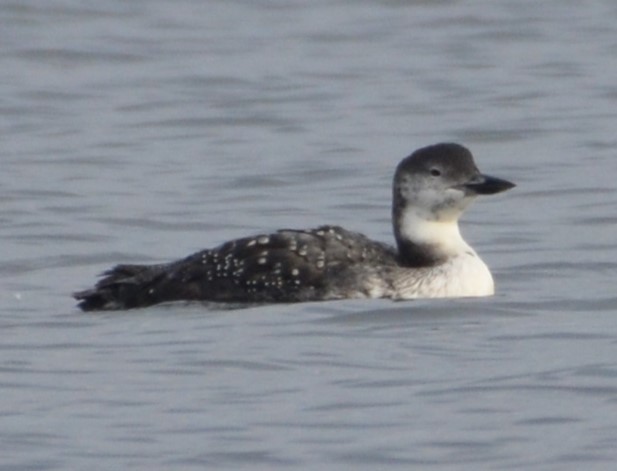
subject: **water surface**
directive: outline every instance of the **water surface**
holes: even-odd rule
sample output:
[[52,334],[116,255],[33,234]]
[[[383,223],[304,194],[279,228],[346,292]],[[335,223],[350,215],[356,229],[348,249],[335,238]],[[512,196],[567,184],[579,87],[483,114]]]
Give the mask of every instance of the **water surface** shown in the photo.
[[[290,469],[611,469],[617,457],[617,343],[615,146],[617,109],[616,6],[612,1],[421,2],[374,1],[294,2],[260,1],[97,2],[20,0],[0,5],[0,162],[0,330],[0,423],[1,469]],[[254,307],[238,310],[182,303],[122,313],[85,315],[76,310],[69,292],[90,286],[99,272],[118,262],[155,263],[177,258],[228,239],[278,228],[336,223],[390,242],[389,185],[395,164],[417,147],[447,139],[470,146],[482,171],[516,181],[516,190],[478,202],[463,220],[463,233],[493,269],[499,293],[491,299],[401,302],[359,301]]]

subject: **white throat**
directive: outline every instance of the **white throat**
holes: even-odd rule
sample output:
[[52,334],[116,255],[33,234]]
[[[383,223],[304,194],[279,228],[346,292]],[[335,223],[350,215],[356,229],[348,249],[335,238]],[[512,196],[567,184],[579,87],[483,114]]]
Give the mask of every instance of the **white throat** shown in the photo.
[[457,218],[441,221],[427,219],[411,208],[404,211],[400,220],[400,236],[416,244],[421,245],[429,246],[435,250],[438,254],[446,258],[455,257],[467,252],[475,255],[475,251],[465,242],[460,233],[458,222]]
[[401,215],[399,233],[401,237],[421,246],[428,246],[444,261],[440,264],[430,267],[415,269],[402,268],[399,274],[399,278],[394,281],[395,297],[399,299],[409,299],[423,297],[444,297],[489,296],[494,294],[494,285],[492,276],[486,264],[481,260],[473,249],[465,242],[460,233],[457,218],[442,221],[428,220],[412,210],[407,210]]

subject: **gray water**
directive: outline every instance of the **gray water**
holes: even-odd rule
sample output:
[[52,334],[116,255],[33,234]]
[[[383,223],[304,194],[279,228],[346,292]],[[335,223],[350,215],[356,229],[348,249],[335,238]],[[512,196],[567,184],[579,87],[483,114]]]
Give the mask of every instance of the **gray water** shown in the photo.
[[[0,470],[217,469],[613,469],[617,456],[617,215],[617,134],[617,5],[613,0],[480,1],[152,1],[6,0],[0,6]],[[237,310],[183,303],[113,314],[82,314],[75,308],[70,292],[89,287],[101,271],[118,262],[158,263],[234,238],[278,228],[337,223],[384,241],[392,241],[389,217],[390,178],[397,162],[417,147],[445,140],[467,144],[483,171],[517,182],[515,190],[477,202],[464,218],[462,232],[493,269],[498,295],[484,300],[354,301],[255,307]]]

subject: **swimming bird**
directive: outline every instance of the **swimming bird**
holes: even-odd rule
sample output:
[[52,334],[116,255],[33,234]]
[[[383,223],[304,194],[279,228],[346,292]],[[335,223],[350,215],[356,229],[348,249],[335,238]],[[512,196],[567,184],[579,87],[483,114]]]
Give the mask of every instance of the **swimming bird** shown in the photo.
[[73,294],[82,310],[117,310],[144,307],[168,301],[191,300],[242,303],[300,302],[352,298],[387,298],[396,299],[489,296],[494,294],[494,282],[488,267],[460,235],[458,220],[477,195],[489,195],[505,191],[515,186],[512,182],[479,173],[470,150],[456,143],[441,143],[419,149],[401,161],[395,171],[393,182],[392,213],[395,248],[332,224],[305,230],[282,229],[272,233],[236,239],[170,263],[151,265],[120,264],[108,270],[93,288]]

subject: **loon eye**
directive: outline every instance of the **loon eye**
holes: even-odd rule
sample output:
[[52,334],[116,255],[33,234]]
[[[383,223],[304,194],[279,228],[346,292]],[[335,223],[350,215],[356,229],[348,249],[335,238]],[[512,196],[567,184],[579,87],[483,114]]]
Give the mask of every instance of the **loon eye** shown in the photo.
[[440,170],[436,168],[432,168],[430,171],[430,173],[431,175],[436,177],[441,175],[441,171]]

